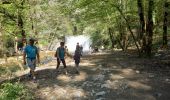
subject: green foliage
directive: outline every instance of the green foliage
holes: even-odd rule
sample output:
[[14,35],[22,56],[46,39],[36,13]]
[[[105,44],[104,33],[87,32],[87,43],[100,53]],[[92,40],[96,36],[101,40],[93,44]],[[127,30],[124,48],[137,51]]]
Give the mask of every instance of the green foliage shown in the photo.
[[[62,38],[66,35],[79,34],[90,34],[93,39],[94,44],[98,45],[98,40],[94,40],[97,38],[101,38],[99,44],[101,43],[109,47],[109,45],[111,46],[109,35],[107,29],[111,27],[114,31],[113,33],[114,39],[120,39],[121,43],[123,36],[130,32],[128,29],[130,26],[131,30],[139,30],[140,26],[139,17],[138,11],[137,0],[11,0],[10,4],[0,4],[0,16],[4,19],[1,22],[3,27],[3,31],[6,35],[5,36],[15,37],[16,36],[21,37],[20,30],[17,25],[17,18],[19,13],[23,20],[24,25],[23,28],[26,32],[27,37],[32,37],[39,38],[39,43],[45,45],[50,44],[53,40]],[[164,8],[163,9],[164,0],[154,0],[154,11],[153,15],[154,25],[154,32],[158,32],[162,33],[163,14]],[[146,22],[147,20],[148,4],[148,0],[142,0],[144,11],[144,16]],[[132,37],[128,35],[129,44],[133,44],[131,41]],[[138,40],[138,32],[134,33]],[[93,29],[91,30],[85,30],[90,27]],[[3,14],[1,10],[3,10],[7,13]],[[37,34],[34,33],[39,33]],[[114,40],[117,41],[119,40]]]
[[0,87],[0,100],[33,100],[33,96],[31,94],[27,88],[26,90],[26,88],[23,84],[15,83],[3,83]]
[[102,38],[102,35],[98,32],[96,32],[91,35],[92,45],[93,47],[98,46],[100,46],[102,42],[103,41],[99,38]]

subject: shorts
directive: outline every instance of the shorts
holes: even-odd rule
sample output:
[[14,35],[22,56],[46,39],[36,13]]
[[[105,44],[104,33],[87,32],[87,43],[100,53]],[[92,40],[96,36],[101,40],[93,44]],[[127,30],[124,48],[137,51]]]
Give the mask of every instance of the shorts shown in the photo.
[[27,64],[28,66],[31,70],[35,70],[36,66],[36,59],[33,59],[27,58]]
[[66,64],[65,59],[61,59],[57,58],[57,66],[61,65],[60,64],[60,62],[62,62],[64,66],[64,68],[66,68]]

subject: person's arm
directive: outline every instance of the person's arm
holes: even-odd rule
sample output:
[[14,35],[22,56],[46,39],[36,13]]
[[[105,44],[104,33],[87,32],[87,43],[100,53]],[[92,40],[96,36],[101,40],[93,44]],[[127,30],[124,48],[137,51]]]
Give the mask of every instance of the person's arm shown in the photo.
[[37,48],[37,62],[40,63],[40,61],[39,50]]
[[65,47],[64,49],[64,56],[67,57],[68,55],[67,49]]
[[26,65],[26,53],[24,51],[23,56],[23,64]]
[[23,57],[23,64],[26,65],[26,48],[24,48]]
[[59,53],[59,49],[61,48],[57,48],[57,57],[60,61]]

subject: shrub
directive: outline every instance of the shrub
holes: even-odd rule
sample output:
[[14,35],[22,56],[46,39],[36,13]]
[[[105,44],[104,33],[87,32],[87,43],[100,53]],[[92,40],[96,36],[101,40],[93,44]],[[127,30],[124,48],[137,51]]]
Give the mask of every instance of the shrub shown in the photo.
[[31,94],[29,90],[28,92],[28,90],[23,84],[15,83],[3,83],[0,87],[0,100],[33,100],[33,96]]

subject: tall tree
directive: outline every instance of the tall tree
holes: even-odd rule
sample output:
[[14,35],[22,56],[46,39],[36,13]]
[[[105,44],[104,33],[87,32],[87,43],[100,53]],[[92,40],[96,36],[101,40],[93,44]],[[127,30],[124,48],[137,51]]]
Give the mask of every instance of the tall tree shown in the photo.
[[168,4],[167,0],[164,0],[164,8],[163,6],[164,10],[164,15],[163,28],[163,47],[166,46],[167,46],[167,41],[168,43],[167,36],[167,30],[168,18],[167,19],[168,15]]
[[19,2],[19,6],[17,10],[18,15],[17,16],[17,20],[18,26],[20,30],[22,38],[22,41],[23,43],[26,42],[26,36],[24,28],[24,23],[23,18],[22,14],[23,15],[22,11],[23,12],[25,0],[21,0],[23,1]]
[[141,50],[143,52],[145,48],[146,44],[146,39],[145,28],[145,24],[144,13],[143,4],[143,0],[137,0],[138,9],[138,13],[140,21],[140,27],[139,31],[140,39],[142,42],[143,43],[140,42],[142,46],[140,47],[142,47]]
[[153,14],[154,4],[154,0],[149,0],[148,7],[148,15],[146,27],[146,33],[147,39],[146,50],[145,51],[148,57],[149,56],[150,58],[152,51],[152,47],[153,33]]
[[108,32],[110,37],[111,43],[111,47],[114,48],[115,42],[114,44],[114,39],[113,32],[112,28],[108,28]]

